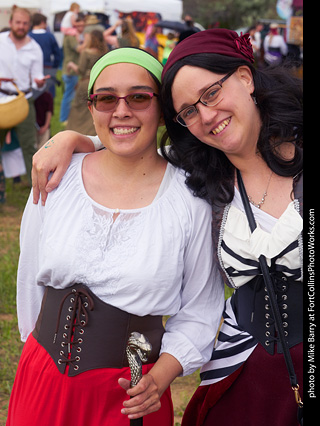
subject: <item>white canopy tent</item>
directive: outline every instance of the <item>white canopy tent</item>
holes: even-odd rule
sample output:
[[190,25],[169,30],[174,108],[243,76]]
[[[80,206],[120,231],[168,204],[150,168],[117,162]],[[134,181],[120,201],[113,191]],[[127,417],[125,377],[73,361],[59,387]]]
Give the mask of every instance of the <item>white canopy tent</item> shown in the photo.
[[[91,12],[101,12],[110,16],[110,24],[118,17],[118,12],[122,12],[129,13],[134,11],[141,12],[152,12],[159,13],[162,20],[181,20],[182,16],[182,0],[76,0],[80,5],[82,9]],[[55,13],[68,10],[72,1],[60,0],[0,0],[0,27],[7,26],[9,21],[10,11],[14,3],[18,6],[27,8],[33,11],[39,11],[48,17],[49,25],[52,25]]]

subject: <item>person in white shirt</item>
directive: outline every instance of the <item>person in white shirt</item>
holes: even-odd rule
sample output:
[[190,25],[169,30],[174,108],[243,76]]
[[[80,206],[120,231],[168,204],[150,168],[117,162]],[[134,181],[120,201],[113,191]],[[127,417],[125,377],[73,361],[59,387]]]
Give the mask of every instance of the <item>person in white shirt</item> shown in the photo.
[[[89,106],[99,138],[105,149],[89,154],[75,154],[60,186],[48,196],[45,206],[33,204],[31,194],[24,213],[21,226],[21,252],[18,269],[17,304],[19,327],[22,340],[26,342],[19,365],[9,405],[8,426],[22,423],[26,426],[73,424],[85,426],[128,425],[128,420],[145,416],[145,426],[173,426],[173,410],[168,385],[178,375],[190,374],[210,358],[212,340],[217,332],[224,304],[224,286],[212,257],[211,224],[211,207],[205,201],[195,197],[185,184],[185,173],[169,164],[157,153],[157,127],[162,123],[159,96],[162,65],[148,53],[134,48],[121,48],[107,53],[92,68],[88,90]],[[152,341],[153,349],[148,364],[143,366],[143,377],[136,387],[129,388],[129,370],[125,361],[125,347],[129,331],[139,331]],[[54,138],[43,149],[50,152],[55,142]],[[162,330],[162,315],[170,316]]]
[[283,58],[287,55],[288,51],[288,47],[285,41],[283,36],[279,33],[277,24],[274,23],[270,25],[270,30],[267,36],[265,37],[263,45],[264,45],[264,58],[265,62],[269,65],[273,65],[280,64]]
[[75,26],[76,20],[80,11],[80,5],[77,3],[72,3],[70,6],[69,12],[68,10],[62,19],[60,29],[61,27],[61,32],[65,35],[72,35],[77,36],[78,34],[77,30]]
[[[15,128],[17,133],[18,139],[23,152],[27,174],[31,185],[31,177],[32,157],[35,152],[35,147],[37,134],[35,125],[36,119],[34,104],[32,97],[32,89],[43,88],[46,80],[43,73],[43,55],[40,45],[27,35],[31,24],[31,17],[30,12],[26,9],[16,7],[13,10],[10,20],[10,30],[0,34],[0,79],[13,79],[20,90],[24,91],[29,103],[29,114],[26,119]],[[2,81],[1,88],[5,90],[16,90],[12,83]],[[0,140],[3,140],[4,134],[8,131],[0,130]]]

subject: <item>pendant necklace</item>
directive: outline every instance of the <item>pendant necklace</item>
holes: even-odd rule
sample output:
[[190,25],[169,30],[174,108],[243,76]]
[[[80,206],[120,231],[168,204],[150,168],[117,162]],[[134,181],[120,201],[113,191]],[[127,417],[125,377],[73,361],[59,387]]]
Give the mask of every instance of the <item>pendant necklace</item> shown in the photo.
[[269,179],[265,192],[263,194],[261,201],[259,203],[255,203],[250,195],[248,195],[248,198],[251,204],[260,209],[263,204],[264,204],[266,196],[267,196],[267,190],[268,190],[271,179],[273,172],[273,170],[270,175]]

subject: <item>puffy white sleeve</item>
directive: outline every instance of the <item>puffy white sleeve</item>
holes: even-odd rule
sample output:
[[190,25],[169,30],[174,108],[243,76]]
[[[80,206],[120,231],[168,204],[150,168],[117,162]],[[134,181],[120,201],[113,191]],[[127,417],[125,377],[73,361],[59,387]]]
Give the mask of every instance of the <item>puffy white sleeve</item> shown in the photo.
[[181,291],[181,308],[176,314],[169,318],[166,324],[166,331],[163,337],[161,353],[166,352],[171,354],[179,361],[183,368],[183,375],[191,374],[209,360],[213,349],[213,342],[219,326],[224,306],[224,285],[217,267],[213,262],[213,249],[211,227],[211,207],[198,198],[197,203],[198,207],[192,211],[191,226],[188,244],[185,250],[184,259],[184,273]]
[[99,138],[99,136],[91,136],[87,135],[87,137],[91,140],[94,145],[95,149],[95,151],[97,151],[103,148],[104,148],[104,146],[101,142]]
[[25,342],[28,336],[33,330],[39,313],[44,292],[44,287],[37,285],[36,279],[39,268],[39,242],[42,226],[44,208],[41,203],[33,204],[32,191],[30,195],[23,214],[20,232],[20,253],[17,277],[17,304],[18,324],[21,337],[21,340]]

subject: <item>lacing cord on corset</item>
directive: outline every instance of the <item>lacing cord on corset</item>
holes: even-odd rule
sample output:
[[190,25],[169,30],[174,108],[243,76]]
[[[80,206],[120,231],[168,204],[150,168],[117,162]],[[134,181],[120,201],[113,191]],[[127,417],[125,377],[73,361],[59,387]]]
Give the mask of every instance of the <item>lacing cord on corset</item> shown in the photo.
[[[68,356],[71,352],[71,346],[75,346],[82,343],[82,339],[78,337],[78,340],[73,340],[74,332],[74,327],[81,327],[80,332],[81,335],[81,329],[85,327],[88,323],[88,313],[87,309],[92,311],[94,307],[94,303],[92,298],[86,289],[79,289],[77,290],[73,289],[65,295],[61,301],[59,309],[53,343],[57,342],[56,341],[61,319],[62,310],[65,302],[68,297],[73,296],[69,301],[73,304],[68,309],[71,314],[66,317],[70,321],[70,325],[67,324],[64,326],[65,330],[69,330],[68,333],[64,333],[63,337],[67,339],[65,342],[62,342],[62,346],[68,346]],[[62,353],[60,353],[62,358],[58,361],[61,363],[71,363],[78,361],[78,357],[73,358],[69,358]],[[83,297],[87,299],[87,301],[83,301]]]

